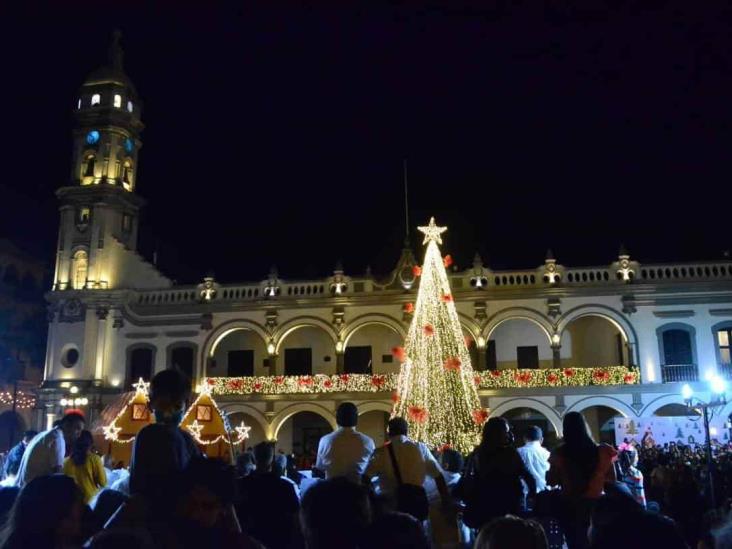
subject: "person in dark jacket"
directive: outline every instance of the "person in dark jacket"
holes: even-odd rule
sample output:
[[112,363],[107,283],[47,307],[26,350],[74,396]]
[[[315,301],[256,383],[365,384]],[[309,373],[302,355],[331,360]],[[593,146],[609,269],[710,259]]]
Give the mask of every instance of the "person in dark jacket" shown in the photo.
[[10,450],[6,459],[3,470],[3,478],[12,477],[16,476],[18,472],[22,458],[28,445],[33,438],[38,434],[37,431],[30,430],[25,432],[21,441]]
[[480,528],[495,518],[508,514],[519,515],[525,511],[522,479],[529,488],[529,498],[536,494],[536,482],[526,467],[518,452],[511,444],[510,426],[504,418],[496,417],[488,420],[484,426],[481,443],[469,457],[465,475],[461,479],[458,489],[458,496],[465,500],[466,508],[464,516],[465,523],[472,528]]

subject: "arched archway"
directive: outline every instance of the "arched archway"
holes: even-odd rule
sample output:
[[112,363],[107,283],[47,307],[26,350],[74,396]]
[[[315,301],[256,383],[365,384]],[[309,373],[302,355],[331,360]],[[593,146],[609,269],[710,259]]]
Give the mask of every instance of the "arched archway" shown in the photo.
[[276,336],[276,349],[278,357],[278,369],[283,370],[285,375],[335,374],[337,360],[335,347],[337,338],[332,329],[321,321],[316,322],[302,318],[302,323],[291,323]]
[[266,329],[258,323],[247,319],[237,319],[223,323],[218,326],[206,339],[203,345],[201,355],[201,365],[203,369],[202,375],[223,375],[217,372],[208,372],[211,360],[215,355],[219,345],[226,337],[235,332],[241,330],[246,330],[250,331],[258,337],[266,347],[269,337]]
[[534,408],[530,407],[511,408],[500,415],[507,420],[511,426],[515,439],[515,444],[518,446],[523,445],[524,436],[529,427],[534,426],[538,427],[542,430],[544,441],[543,445],[549,448],[555,447],[558,439],[558,435],[551,421],[545,415]]
[[344,339],[344,372],[349,373],[374,373],[381,374],[399,372],[399,362],[393,357],[392,348],[403,345],[404,337],[403,329],[374,319],[362,322],[348,331]]
[[209,356],[208,370],[212,376],[231,377],[266,375],[270,373],[266,365],[270,363],[265,342],[255,330],[240,327],[228,330],[217,339],[216,345],[212,347],[212,352]]
[[[565,312],[559,321],[556,330],[560,334],[562,346],[565,346],[565,336],[569,325],[582,318],[595,318],[600,320],[586,324],[584,333],[576,333],[572,339],[574,348],[575,340],[584,338],[587,334],[587,330],[599,330],[605,334],[612,333],[612,343],[605,343],[600,351],[600,355],[590,357],[591,360],[598,360],[614,362],[616,363],[604,365],[618,365],[618,360],[622,359],[624,365],[632,366],[639,363],[637,343],[638,339],[634,328],[624,314],[608,306],[596,304],[589,304],[576,307]],[[606,325],[596,323],[604,321],[614,327],[614,331],[609,329]],[[600,366],[604,364],[584,364],[584,366]],[[576,332],[581,331],[575,328]],[[580,363],[574,366],[579,367]],[[619,339],[614,336],[619,335]]]
[[534,410],[542,415],[548,420],[557,436],[561,438],[562,428],[562,420],[558,413],[551,407],[540,400],[532,398],[518,398],[509,400],[503,402],[490,411],[490,417],[498,416],[500,417],[514,409],[519,409],[528,408]]
[[302,469],[310,469],[314,464],[320,438],[336,428],[335,419],[332,414],[324,408],[315,404],[301,403],[289,407],[279,413],[273,422],[273,429],[276,441],[276,449],[295,456],[295,463]]
[[524,315],[518,314],[513,316],[507,315],[489,324],[484,330],[486,346],[486,365],[488,369],[543,368],[553,367],[553,354],[548,327],[539,319],[530,315]]
[[383,410],[371,410],[359,414],[358,430],[372,439],[378,448],[386,442],[386,436],[387,424],[391,413]]

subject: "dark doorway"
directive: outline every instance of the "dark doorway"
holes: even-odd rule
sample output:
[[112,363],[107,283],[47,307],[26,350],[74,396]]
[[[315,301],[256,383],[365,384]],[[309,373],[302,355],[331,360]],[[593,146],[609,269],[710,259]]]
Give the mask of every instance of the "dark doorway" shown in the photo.
[[539,365],[538,350],[538,346],[522,346],[517,348],[517,360],[519,369],[538,369]]
[[170,359],[170,367],[179,371],[189,379],[192,381],[194,377],[194,348],[185,346],[187,347],[176,347],[171,350]]
[[153,369],[153,350],[149,348],[138,348],[131,351],[129,357],[129,376],[127,382],[127,386],[128,390],[132,390],[132,384],[137,382],[141,378],[147,381],[151,380]]
[[344,359],[344,368],[346,373],[363,374],[368,374],[372,373],[372,351],[371,346],[350,346],[346,348]]
[[227,359],[227,372],[229,377],[250,376],[254,375],[254,350],[234,350],[228,352]]
[[285,375],[312,375],[312,348],[292,348],[285,350]]
[[497,360],[496,347],[495,340],[489,340],[487,345],[486,354],[486,365],[487,369],[492,370],[497,369]]
[[689,365],[693,364],[693,359],[690,334],[687,330],[671,329],[663,332],[664,365]]

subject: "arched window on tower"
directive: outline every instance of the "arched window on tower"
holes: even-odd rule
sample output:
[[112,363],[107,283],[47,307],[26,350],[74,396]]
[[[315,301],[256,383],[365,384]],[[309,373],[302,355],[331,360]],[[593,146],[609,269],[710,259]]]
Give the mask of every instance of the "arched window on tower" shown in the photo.
[[132,191],[133,187],[133,176],[132,163],[130,159],[126,159],[123,164],[122,175],[122,179],[123,187],[128,191]]
[[115,108],[121,108],[122,104],[122,99],[121,95],[117,94],[115,94],[114,97],[114,103],[113,103]]
[[93,183],[95,178],[95,154],[87,154],[84,158],[82,165],[82,170],[81,177],[83,185],[88,185]]
[[101,101],[101,99],[100,94],[93,94],[91,100],[91,105],[94,106],[100,105]]
[[73,289],[79,290],[84,288],[86,284],[88,269],[88,253],[84,250],[79,250],[74,253],[72,264],[72,283]]

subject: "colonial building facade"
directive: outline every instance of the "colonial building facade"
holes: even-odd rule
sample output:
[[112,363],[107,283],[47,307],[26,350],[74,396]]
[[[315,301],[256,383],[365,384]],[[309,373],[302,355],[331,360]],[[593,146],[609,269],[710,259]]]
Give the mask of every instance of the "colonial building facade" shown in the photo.
[[[252,426],[252,442],[275,438],[282,449],[308,454],[321,433],[335,426],[335,407],[344,400],[354,401],[363,415],[362,428],[380,440],[399,364],[391,350],[403,344],[419,282],[413,267],[419,262],[408,243],[387,278],[346,273],[340,266],[324,279],[295,281],[271,271],[263,281],[228,285],[207,277],[199,285],[176,286],[136,252],[138,219],[144,202],[136,188],[137,162],[142,143],[141,103],[130,80],[123,71],[121,50],[115,40],[107,65],[88,76],[77,97],[72,172],[68,185],[59,189],[60,223],[53,289],[48,294],[50,324],[43,387],[36,421],[42,426],[62,412],[61,399],[74,401],[93,416],[140,377],[147,379],[164,368],[178,368],[195,383],[209,383],[221,408]],[[632,418],[679,413],[681,383],[691,382],[704,397],[704,377],[713,373],[732,375],[732,261],[644,265],[622,251],[605,266],[575,268],[563,265],[550,255],[533,270],[493,271],[476,256],[471,268],[449,273],[454,297],[470,349],[481,399],[492,415],[504,415],[516,422],[538,421],[553,435],[560,435],[563,413],[582,410],[599,436],[617,415]]]

